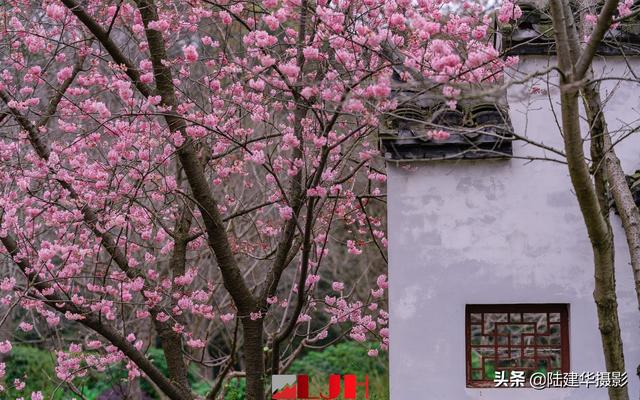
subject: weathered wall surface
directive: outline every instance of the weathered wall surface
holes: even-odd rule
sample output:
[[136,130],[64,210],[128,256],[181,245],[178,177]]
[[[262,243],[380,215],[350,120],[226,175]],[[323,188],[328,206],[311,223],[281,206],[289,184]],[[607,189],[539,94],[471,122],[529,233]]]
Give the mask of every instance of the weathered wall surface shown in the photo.
[[[566,165],[549,161],[532,161],[514,158],[508,161],[452,161],[388,166],[388,199],[391,323],[391,396],[393,400],[515,400],[543,399],[564,400],[606,399],[606,389],[558,389],[538,391],[531,389],[466,389],[464,316],[466,304],[515,303],[570,303],[570,323],[571,371],[605,371],[592,292],[594,287],[592,252],[575,196],[572,192]],[[631,398],[638,399],[640,387],[635,371],[640,362],[640,316],[635,298],[625,239],[618,216],[612,217],[616,238],[616,259],[619,306]],[[530,87],[516,86],[509,89],[510,114],[516,133],[561,150],[562,139],[550,105],[558,111],[558,90],[550,87],[551,95],[530,93]],[[611,132],[627,124],[637,125],[640,107],[640,85],[605,80],[602,94],[608,96],[606,112]],[[640,168],[640,133],[635,133],[619,144],[617,150],[627,174]],[[597,61],[597,73],[608,77],[628,75],[625,64],[618,58]],[[515,157],[558,157],[518,140],[514,145]],[[527,73],[546,68],[548,59],[530,57],[520,63],[519,72]],[[544,91],[547,85],[541,80],[534,84]]]

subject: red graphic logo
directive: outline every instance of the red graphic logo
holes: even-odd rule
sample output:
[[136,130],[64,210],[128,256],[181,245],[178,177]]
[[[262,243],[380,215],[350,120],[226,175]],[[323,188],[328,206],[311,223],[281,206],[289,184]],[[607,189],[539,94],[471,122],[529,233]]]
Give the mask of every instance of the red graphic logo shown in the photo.
[[343,376],[336,374],[329,375],[328,389],[328,393],[320,393],[316,395],[310,395],[309,390],[309,375],[272,375],[272,400],[312,400],[316,399],[329,400],[337,399],[341,394],[345,400],[355,399],[359,388],[363,390],[365,399],[369,399],[368,380],[368,376],[365,377],[363,382],[358,382],[355,374],[348,374]]

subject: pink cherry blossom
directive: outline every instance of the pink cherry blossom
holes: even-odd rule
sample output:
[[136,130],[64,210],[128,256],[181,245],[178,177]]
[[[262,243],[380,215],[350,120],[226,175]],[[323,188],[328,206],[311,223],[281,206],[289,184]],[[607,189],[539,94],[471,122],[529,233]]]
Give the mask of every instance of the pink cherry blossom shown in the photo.
[[57,77],[58,82],[61,83],[68,79],[72,76],[73,71],[73,67],[69,66],[63,68],[58,72]]
[[12,277],[8,277],[10,278],[4,278],[0,284],[0,290],[7,291],[12,291],[16,283],[16,279]]
[[311,318],[308,314],[301,314],[298,318],[298,323],[310,322]]
[[26,385],[27,384],[23,381],[17,378],[15,378],[13,383],[16,390],[20,391],[24,389]]
[[285,207],[280,207],[279,210],[280,215],[283,219],[288,220],[292,218],[293,216],[293,210],[292,208],[288,206],[283,206]]
[[33,325],[23,321],[19,325],[19,327],[22,331],[27,332],[31,331],[33,329]]
[[2,341],[4,342],[0,342],[0,353],[7,353],[11,351],[12,350],[12,346],[10,342],[8,341]]
[[169,315],[163,312],[159,312],[161,313],[158,313],[155,319],[158,321],[163,322],[165,322],[170,319]]
[[435,140],[441,140],[439,141],[447,140],[450,136],[449,132],[442,130],[436,130],[428,132],[428,136]]
[[254,321],[262,318],[263,316],[261,311],[257,311],[259,312],[251,312],[250,315],[250,319]]
[[228,322],[234,319],[235,318],[235,314],[231,313],[228,313],[220,315],[220,319],[224,322]]
[[379,288],[384,289],[388,288],[387,276],[383,274],[377,278],[376,282]]
[[360,249],[356,246],[356,242],[353,240],[348,240],[347,243],[348,252],[351,254],[358,255],[362,253],[362,250]]
[[205,342],[199,339],[190,339],[186,342],[189,347],[196,348],[204,348],[205,346]]
[[198,59],[198,53],[194,45],[189,45],[182,48],[185,59],[190,63],[195,63]]
[[226,11],[220,11],[218,14],[220,19],[224,25],[230,25],[232,22],[232,18],[230,14]]
[[46,15],[50,18],[54,19],[55,20],[62,20],[65,14],[66,9],[64,7],[54,4],[49,4],[46,8]]

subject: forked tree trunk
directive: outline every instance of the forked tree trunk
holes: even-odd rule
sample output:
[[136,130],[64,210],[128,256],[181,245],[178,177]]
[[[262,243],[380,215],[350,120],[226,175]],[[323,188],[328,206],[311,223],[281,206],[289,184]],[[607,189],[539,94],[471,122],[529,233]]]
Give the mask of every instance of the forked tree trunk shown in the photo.
[[[610,215],[607,184],[607,173],[604,167],[606,148],[603,132],[604,117],[597,114],[592,113],[593,109],[589,107],[589,103],[594,100],[594,93],[591,85],[587,85],[590,89],[583,89],[582,98],[587,110],[587,117],[590,123],[591,148],[591,157],[594,167],[594,186],[602,217],[606,224],[608,233],[602,247],[599,251],[602,257],[595,271],[595,279],[594,298],[597,308],[599,325],[605,358],[605,363],[608,371],[624,371],[624,356],[618,317],[615,274],[615,263],[614,238],[610,223]],[[621,391],[610,387],[610,398],[625,398],[626,394]]]
[[621,219],[629,249],[632,271],[634,277],[636,294],[639,308],[640,308],[640,214],[626,180],[620,161],[615,152],[607,126],[598,86],[593,83],[586,85],[583,89],[584,102],[592,137],[602,137],[604,157],[604,166],[610,191]]
[[[583,80],[590,67],[596,49],[608,28],[618,0],[608,0],[603,9],[599,21],[582,54],[579,49],[578,36],[567,0],[551,0],[550,4],[560,72],[560,82],[562,125],[564,144],[570,177],[588,233],[594,256],[595,284],[594,293],[606,367],[608,371],[625,371],[623,348],[617,312],[617,301],[615,289],[615,273],[613,237],[608,217],[606,194],[606,180],[603,170],[596,168],[594,183],[584,154],[583,141],[580,128],[579,101],[579,93],[584,84]],[[597,160],[604,156],[603,140],[601,135],[592,144],[591,148],[594,165],[598,165]],[[609,387],[609,400],[629,400],[628,392],[626,387]]]
[[[635,284],[636,293],[639,307],[640,307],[640,214],[634,200],[630,189],[627,184],[624,172],[612,144],[605,117],[598,85],[594,83],[586,84],[582,91],[584,104],[589,124],[592,143],[597,143],[600,150],[599,157],[593,157],[594,164],[602,165],[601,171],[605,174],[609,189],[613,196],[615,204],[621,219],[627,242]],[[637,373],[640,378],[640,366],[638,366]]]
[[[600,204],[602,200],[601,192],[598,193],[589,173],[582,149],[583,143],[579,128],[577,93],[562,93],[562,115],[565,146],[571,179],[590,238],[594,257],[594,270],[595,284],[593,296],[596,304],[599,326],[604,353],[606,367],[608,371],[625,371],[622,341],[619,326],[615,288],[613,237],[608,222],[604,217]],[[617,388],[609,387],[609,396],[610,400],[629,400],[627,388]]]

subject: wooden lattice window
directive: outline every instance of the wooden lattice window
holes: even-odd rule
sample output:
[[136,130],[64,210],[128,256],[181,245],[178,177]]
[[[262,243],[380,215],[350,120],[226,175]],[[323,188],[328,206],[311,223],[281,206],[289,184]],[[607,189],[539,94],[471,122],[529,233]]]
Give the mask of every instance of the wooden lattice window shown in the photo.
[[508,377],[512,371],[524,371],[527,383],[530,375],[536,371],[547,372],[569,372],[569,313],[567,304],[495,304],[491,305],[466,305],[466,367],[467,387],[495,387],[495,371],[504,371]]

